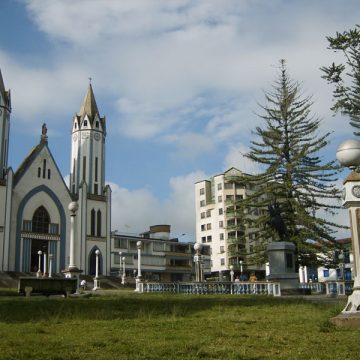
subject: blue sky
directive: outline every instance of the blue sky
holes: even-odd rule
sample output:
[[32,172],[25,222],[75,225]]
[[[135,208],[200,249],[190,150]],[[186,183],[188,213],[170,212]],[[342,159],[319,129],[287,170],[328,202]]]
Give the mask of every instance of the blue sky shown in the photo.
[[[360,18],[360,7],[357,0],[271,0],[201,0],[197,1],[185,0],[50,0],[2,0],[0,6],[0,66],[6,87],[11,89],[13,110],[11,120],[10,164],[15,170],[29,151],[39,140],[42,122],[47,124],[50,148],[65,178],[69,172],[71,120],[79,109],[91,76],[100,114],[107,117],[107,160],[106,177],[113,190],[113,229],[133,233],[144,231],[152,224],[167,223],[172,225],[173,235],[187,233],[186,239],[191,240],[194,233],[194,183],[219,173],[233,166],[250,173],[256,171],[256,167],[241,156],[248,149],[252,130],[262,122],[256,114],[259,110],[257,103],[264,103],[263,90],[270,89],[279,59],[286,58],[291,76],[302,83],[305,94],[314,96],[313,112],[323,119],[322,131],[332,131],[331,143],[324,157],[334,159],[337,146],[352,135],[346,120],[331,114],[331,89],[321,77],[319,68],[337,59],[327,48],[326,36],[354,27]],[[347,223],[346,216],[342,212],[338,221]]]

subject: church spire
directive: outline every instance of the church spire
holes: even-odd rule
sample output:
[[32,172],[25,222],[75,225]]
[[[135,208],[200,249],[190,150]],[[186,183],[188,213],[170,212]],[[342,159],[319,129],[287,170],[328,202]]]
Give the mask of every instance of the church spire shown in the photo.
[[89,118],[91,122],[94,119],[96,115],[100,115],[99,114],[92,87],[91,83],[91,79],[85,96],[79,112],[78,114],[82,119],[86,114]]

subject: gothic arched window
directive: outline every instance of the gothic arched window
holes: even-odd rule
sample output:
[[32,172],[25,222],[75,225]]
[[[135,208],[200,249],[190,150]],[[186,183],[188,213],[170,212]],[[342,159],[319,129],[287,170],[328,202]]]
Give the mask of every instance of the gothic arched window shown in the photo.
[[33,216],[32,223],[32,230],[33,232],[42,233],[49,233],[50,216],[49,215],[46,209],[42,206],[40,206],[35,212]]
[[97,236],[99,236],[100,238],[101,234],[101,212],[99,209],[97,212]]
[[90,234],[93,236],[95,236],[95,211],[93,208],[91,211],[91,220],[90,218],[91,226],[91,230]]

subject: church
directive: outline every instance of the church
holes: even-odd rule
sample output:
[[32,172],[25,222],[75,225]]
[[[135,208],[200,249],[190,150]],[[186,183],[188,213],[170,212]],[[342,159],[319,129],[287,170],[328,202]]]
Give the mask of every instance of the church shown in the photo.
[[35,272],[39,271],[46,272],[50,257],[53,273],[61,273],[69,266],[70,256],[70,215],[69,204],[76,201],[79,207],[75,214],[73,261],[83,274],[95,275],[96,256],[99,257],[99,274],[108,275],[110,271],[111,188],[105,183],[105,156],[106,118],[100,116],[91,84],[91,81],[79,111],[72,119],[71,143],[70,182],[67,186],[50,150],[46,124],[39,128],[40,141],[34,146],[15,172],[8,162],[8,153],[10,136],[11,92],[6,89],[0,70],[0,271]]

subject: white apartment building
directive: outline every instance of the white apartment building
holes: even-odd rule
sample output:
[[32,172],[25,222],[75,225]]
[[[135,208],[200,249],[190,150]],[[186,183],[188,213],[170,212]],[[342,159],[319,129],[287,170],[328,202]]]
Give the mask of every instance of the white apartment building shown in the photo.
[[[251,191],[249,184],[244,183],[242,172],[235,168],[231,168],[222,174],[217,175],[207,180],[200,181],[195,184],[196,234],[196,242],[210,245],[211,261],[211,272],[221,274],[227,273],[232,265],[236,274],[243,270],[247,275],[250,270],[264,270],[247,266],[247,254],[251,253],[254,245],[255,234],[250,221],[244,224],[242,211],[239,208],[239,204]],[[256,210],[252,216],[257,216]]]

